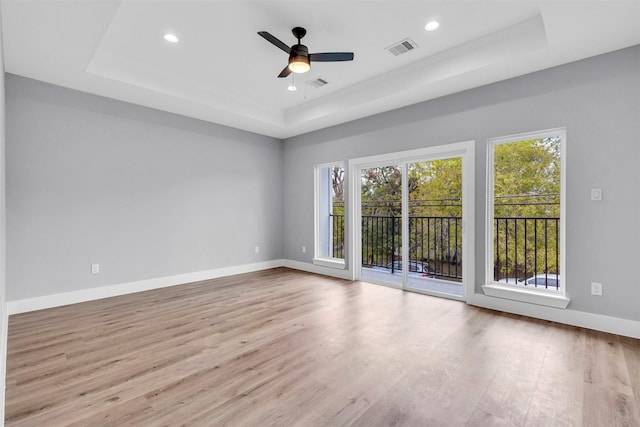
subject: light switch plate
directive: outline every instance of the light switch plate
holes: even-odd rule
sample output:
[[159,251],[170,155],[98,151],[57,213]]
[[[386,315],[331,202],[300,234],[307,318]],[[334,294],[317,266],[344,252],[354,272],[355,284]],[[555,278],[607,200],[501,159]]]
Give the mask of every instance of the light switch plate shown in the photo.
[[591,200],[594,201],[601,201],[603,197],[603,192],[601,188],[592,188],[591,191]]

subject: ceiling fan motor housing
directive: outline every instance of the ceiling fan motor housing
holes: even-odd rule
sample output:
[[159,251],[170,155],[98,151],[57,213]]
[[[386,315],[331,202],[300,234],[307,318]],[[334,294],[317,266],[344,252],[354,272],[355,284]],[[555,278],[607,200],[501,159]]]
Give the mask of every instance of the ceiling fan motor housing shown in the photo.
[[290,55],[290,58],[308,58],[309,56],[308,48],[305,45],[299,44],[297,45],[292,46],[292,51]]

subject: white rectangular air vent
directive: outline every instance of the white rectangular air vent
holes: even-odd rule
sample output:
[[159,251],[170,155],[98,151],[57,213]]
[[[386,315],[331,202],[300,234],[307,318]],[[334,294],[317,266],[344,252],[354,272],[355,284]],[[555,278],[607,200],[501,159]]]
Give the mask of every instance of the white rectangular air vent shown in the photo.
[[418,47],[416,43],[412,39],[407,38],[386,48],[386,50],[396,56],[403,54],[412,50]]
[[325,79],[321,77],[318,77],[314,79],[307,82],[308,85],[318,88],[328,84],[328,81]]

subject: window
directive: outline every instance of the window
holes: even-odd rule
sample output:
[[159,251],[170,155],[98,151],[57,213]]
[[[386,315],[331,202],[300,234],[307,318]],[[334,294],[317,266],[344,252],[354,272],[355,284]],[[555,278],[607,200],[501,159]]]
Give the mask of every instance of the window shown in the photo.
[[315,246],[314,263],[331,267],[344,268],[345,248],[345,222],[344,199],[344,163],[333,163],[316,166],[315,171]]
[[495,288],[516,291],[521,295],[536,293],[565,300],[564,253],[564,159],[565,129],[556,129],[489,140],[488,153],[487,284]]

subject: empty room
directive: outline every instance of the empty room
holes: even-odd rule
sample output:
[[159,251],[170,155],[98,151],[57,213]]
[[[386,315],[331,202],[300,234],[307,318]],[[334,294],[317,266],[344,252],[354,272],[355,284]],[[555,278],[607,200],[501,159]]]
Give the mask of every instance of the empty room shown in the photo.
[[640,426],[640,287],[635,269],[640,253],[640,1],[577,0],[573,1],[344,1],[0,0],[0,426]]

